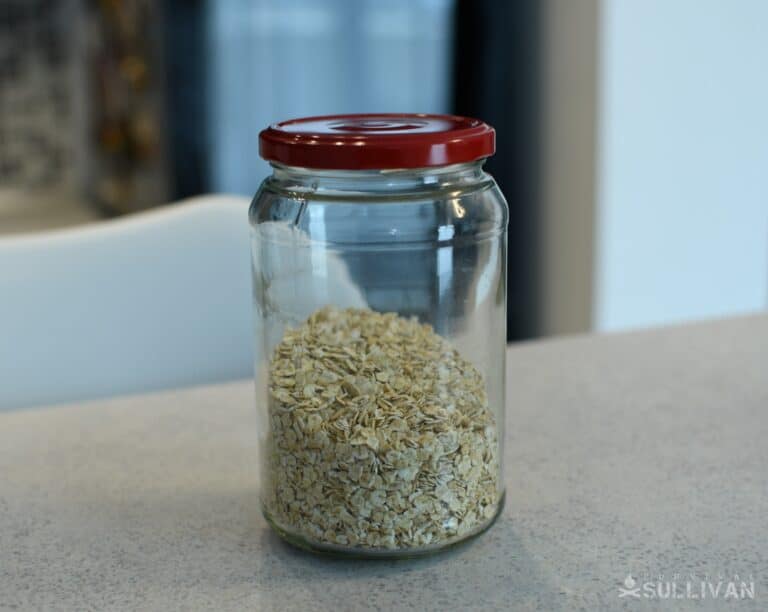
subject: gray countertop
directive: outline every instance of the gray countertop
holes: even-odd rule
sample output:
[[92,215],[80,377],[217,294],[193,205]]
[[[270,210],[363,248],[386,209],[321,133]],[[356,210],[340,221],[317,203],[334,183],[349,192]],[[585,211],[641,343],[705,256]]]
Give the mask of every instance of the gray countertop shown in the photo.
[[[506,465],[507,501],[503,515],[486,534],[457,549],[429,558],[407,561],[347,561],[313,556],[285,545],[270,531],[257,510],[252,395],[249,381],[0,415],[0,609],[392,610],[629,609],[768,609],[768,316],[758,316],[629,334],[578,337],[518,345],[509,350]],[[738,605],[725,599],[729,581],[738,586]],[[629,574],[635,582],[629,594],[619,595]],[[671,581],[677,600],[665,599]]]

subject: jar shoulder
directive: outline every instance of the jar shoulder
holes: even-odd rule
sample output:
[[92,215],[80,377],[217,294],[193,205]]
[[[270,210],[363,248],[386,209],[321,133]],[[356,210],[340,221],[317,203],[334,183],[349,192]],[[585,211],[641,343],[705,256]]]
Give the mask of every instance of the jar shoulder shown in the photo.
[[253,200],[249,211],[251,226],[282,224],[303,230],[310,239],[390,242],[397,239],[422,240],[463,236],[478,238],[486,234],[497,234],[507,229],[508,207],[505,199],[492,176],[483,172],[482,179],[470,183],[415,189],[404,192],[368,191],[292,190],[269,179],[265,180]]

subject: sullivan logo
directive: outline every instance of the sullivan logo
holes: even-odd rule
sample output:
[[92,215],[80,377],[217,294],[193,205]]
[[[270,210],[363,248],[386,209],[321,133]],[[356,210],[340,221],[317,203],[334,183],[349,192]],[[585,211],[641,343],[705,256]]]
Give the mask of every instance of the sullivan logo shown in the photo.
[[702,578],[692,575],[685,578],[676,573],[671,580],[665,580],[663,575],[640,582],[628,574],[618,589],[618,598],[655,599],[729,599],[734,600],[755,599],[755,583],[751,575],[748,580],[741,579],[738,574],[727,579],[722,576],[714,578],[707,576]]

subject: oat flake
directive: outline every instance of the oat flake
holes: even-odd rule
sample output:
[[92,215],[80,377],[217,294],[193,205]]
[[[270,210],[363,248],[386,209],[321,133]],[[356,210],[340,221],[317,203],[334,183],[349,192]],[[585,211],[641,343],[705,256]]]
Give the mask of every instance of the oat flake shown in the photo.
[[493,518],[499,501],[499,471],[497,430],[481,374],[428,325],[390,313],[382,314],[366,309],[339,309],[327,307],[313,313],[302,326],[287,331],[274,351],[270,364],[269,429],[267,452],[266,510],[281,527],[318,543],[367,548],[406,549],[438,544],[463,535]]

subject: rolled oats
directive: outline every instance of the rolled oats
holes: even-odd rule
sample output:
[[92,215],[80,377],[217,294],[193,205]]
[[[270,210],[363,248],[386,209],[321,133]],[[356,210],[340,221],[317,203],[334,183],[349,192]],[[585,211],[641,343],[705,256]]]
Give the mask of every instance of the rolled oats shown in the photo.
[[366,548],[407,549],[439,544],[475,529],[493,517],[499,502],[498,433],[481,374],[428,325],[390,313],[384,314],[365,309],[327,307],[313,313],[303,325],[287,331],[275,349],[270,362],[269,430],[267,444],[267,480],[264,503],[269,516],[284,528],[318,543]]

